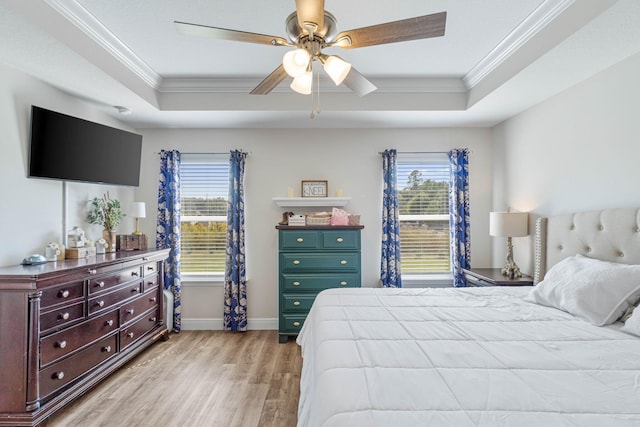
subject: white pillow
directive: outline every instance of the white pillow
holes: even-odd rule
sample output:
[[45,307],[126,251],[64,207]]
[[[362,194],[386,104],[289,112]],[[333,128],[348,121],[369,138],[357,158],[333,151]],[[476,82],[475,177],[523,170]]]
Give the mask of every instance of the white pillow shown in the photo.
[[635,335],[640,336],[640,309],[637,307],[635,308],[631,316],[626,321],[622,329],[624,331]]
[[640,297],[640,265],[620,264],[588,258],[580,255],[576,255],[565,259],[553,266],[546,274],[544,280],[534,287],[527,297],[528,301],[560,309],[599,326],[612,323],[618,319],[630,305],[634,304]]

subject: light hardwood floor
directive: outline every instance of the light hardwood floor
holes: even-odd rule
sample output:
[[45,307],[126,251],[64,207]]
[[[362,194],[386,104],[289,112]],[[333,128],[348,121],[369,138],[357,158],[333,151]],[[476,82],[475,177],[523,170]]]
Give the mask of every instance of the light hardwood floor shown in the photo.
[[50,418],[48,427],[77,426],[193,427],[224,426],[253,427],[287,427],[296,425],[300,374],[302,360],[299,348],[291,338],[287,344],[278,344],[278,331],[252,331],[241,333],[214,331],[185,331],[174,335],[166,342],[160,341],[131,361],[98,386],[66,408]]

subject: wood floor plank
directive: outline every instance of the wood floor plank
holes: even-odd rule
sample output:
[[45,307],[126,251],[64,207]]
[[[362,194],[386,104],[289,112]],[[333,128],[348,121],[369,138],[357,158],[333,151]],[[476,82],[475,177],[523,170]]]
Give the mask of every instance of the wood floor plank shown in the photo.
[[170,427],[218,427],[287,427],[296,425],[301,363],[300,348],[292,341],[280,345],[277,331],[251,331],[243,333],[216,331],[184,331],[173,335],[169,341],[157,343],[123,367],[106,380],[62,411],[55,414],[49,420],[48,427],[99,427],[103,426]]

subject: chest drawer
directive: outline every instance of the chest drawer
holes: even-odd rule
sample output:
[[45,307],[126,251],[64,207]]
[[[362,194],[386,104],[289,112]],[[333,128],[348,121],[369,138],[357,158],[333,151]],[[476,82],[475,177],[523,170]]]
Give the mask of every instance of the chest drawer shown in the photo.
[[152,311],[147,312],[136,321],[129,326],[121,330],[120,335],[120,349],[122,350],[142,337],[156,326],[159,318],[158,311],[157,309]]
[[360,248],[360,233],[352,230],[330,230],[321,232],[322,240],[322,245],[324,249],[345,250],[354,250]]
[[41,368],[55,361],[85,345],[113,331],[117,330],[118,326],[118,314],[116,310],[106,314],[48,336],[41,339],[41,358],[40,360]]
[[41,310],[55,305],[68,303],[73,300],[84,297],[84,281],[76,281],[67,283],[43,290],[41,301]]
[[107,309],[119,303],[137,295],[141,293],[141,282],[134,282],[124,285],[120,288],[109,293],[99,295],[93,298],[89,299],[88,311],[90,315]]
[[320,247],[319,231],[301,230],[293,230],[291,231],[280,231],[280,237],[279,241],[280,245],[280,249],[288,250],[305,249],[314,249]]
[[356,273],[327,273],[323,274],[285,274],[281,275],[281,281],[283,284],[283,290],[289,292],[311,291],[316,292],[329,288],[352,287],[359,287],[359,275]]
[[141,277],[140,267],[135,267],[133,268],[129,268],[120,272],[116,272],[98,277],[91,278],[89,281],[89,294],[91,295],[110,290],[121,284]]
[[146,279],[146,277],[156,275],[158,271],[157,268],[157,263],[155,262],[151,262],[153,263],[148,263],[143,266],[143,275]]
[[40,371],[39,373],[40,389],[40,395],[45,398],[62,387],[76,379],[90,369],[111,357],[116,353],[117,347],[117,334],[114,334],[95,343],[73,355]]
[[315,299],[315,294],[288,294],[284,293],[286,294],[282,294],[281,305],[281,310],[284,312],[291,313],[296,312],[307,313],[310,309]]
[[286,272],[293,272],[316,271],[320,270],[325,271],[351,271],[355,272],[359,271],[360,265],[360,257],[358,253],[281,253],[280,258],[281,271]]
[[80,301],[73,304],[57,307],[50,311],[49,312],[41,313],[40,318],[40,324],[41,334],[46,332],[51,329],[64,326],[72,323],[84,317],[84,313],[85,301]]
[[158,303],[157,298],[157,292],[152,291],[144,294],[137,298],[123,305],[120,309],[120,318],[121,326],[131,321],[144,312],[152,308],[156,307]]

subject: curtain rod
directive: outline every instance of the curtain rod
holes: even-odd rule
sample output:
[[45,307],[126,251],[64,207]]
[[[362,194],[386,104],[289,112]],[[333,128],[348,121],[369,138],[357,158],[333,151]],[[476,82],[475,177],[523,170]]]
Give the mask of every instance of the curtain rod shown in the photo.
[[[180,152],[180,154],[193,155],[206,155],[210,154],[219,155],[226,154],[230,154],[230,151],[226,151],[228,152]],[[156,152],[154,153],[158,155],[162,153],[159,152]],[[248,155],[252,153],[250,152],[244,152]]]
[[[411,152],[397,151],[398,154],[448,154],[448,152],[446,151],[427,151]],[[378,154],[383,154],[383,152],[378,152]]]

